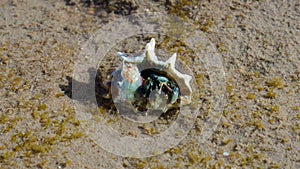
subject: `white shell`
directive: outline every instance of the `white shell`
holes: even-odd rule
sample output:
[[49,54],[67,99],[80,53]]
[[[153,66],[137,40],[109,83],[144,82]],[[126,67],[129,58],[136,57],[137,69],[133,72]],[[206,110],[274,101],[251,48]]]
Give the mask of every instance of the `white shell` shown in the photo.
[[190,82],[192,78],[190,75],[184,74],[180,72],[175,68],[176,60],[176,52],[166,61],[159,61],[155,53],[155,40],[156,39],[152,38],[149,44],[148,42],[144,51],[141,55],[133,57],[128,57],[124,54],[118,51],[118,56],[122,59],[122,64],[120,68],[113,73],[113,76],[116,77],[112,82],[112,96],[116,102],[121,103],[126,100],[127,101],[133,100],[133,93],[130,91],[134,91],[142,84],[140,73],[142,70],[149,69],[156,69],[160,71],[166,72],[175,80],[179,87],[181,104],[186,105],[191,103],[192,89],[190,85]]

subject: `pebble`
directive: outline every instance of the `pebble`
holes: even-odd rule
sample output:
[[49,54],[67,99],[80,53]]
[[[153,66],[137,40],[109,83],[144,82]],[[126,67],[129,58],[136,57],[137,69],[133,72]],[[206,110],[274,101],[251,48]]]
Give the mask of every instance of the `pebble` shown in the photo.
[[223,156],[229,156],[229,152],[225,151],[224,153],[223,151]]

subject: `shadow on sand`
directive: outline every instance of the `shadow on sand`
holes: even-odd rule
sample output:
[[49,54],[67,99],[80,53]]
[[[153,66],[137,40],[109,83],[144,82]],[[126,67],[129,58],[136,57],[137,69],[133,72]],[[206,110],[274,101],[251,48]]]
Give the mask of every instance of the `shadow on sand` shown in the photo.
[[[95,93],[96,100],[98,108],[99,107],[101,107],[108,110],[115,109],[112,98],[110,96],[109,92],[110,84],[109,79],[105,79],[102,77],[105,77],[102,72],[93,68],[88,69],[90,79],[89,79],[88,83],[86,83],[80,82],[76,80],[69,76],[66,77],[68,84],[64,85],[59,85],[59,86],[66,96],[67,96],[72,99],[75,99],[81,103],[91,103],[92,101],[92,97],[94,96],[88,97],[73,97],[72,88],[73,87],[75,91],[77,87],[78,88],[82,88],[90,90],[94,90],[94,92],[89,92],[91,93]],[[96,78],[92,78],[95,77],[96,72]],[[94,88],[93,86],[94,83]]]

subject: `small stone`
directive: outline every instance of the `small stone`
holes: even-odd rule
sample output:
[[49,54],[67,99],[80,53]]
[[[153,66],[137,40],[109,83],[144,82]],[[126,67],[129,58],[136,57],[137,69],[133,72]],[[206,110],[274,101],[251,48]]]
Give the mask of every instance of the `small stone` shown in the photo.
[[228,155],[229,157],[229,152],[225,151],[224,153],[223,151],[223,156],[227,157]]

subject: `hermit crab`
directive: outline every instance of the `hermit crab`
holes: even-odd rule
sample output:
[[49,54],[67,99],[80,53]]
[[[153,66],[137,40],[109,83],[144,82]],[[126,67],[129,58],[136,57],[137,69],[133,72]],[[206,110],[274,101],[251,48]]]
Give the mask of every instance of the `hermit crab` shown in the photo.
[[111,90],[112,98],[115,104],[127,107],[132,107],[136,111],[160,110],[164,113],[174,106],[191,104],[191,100],[192,90],[190,84],[192,77],[189,75],[179,72],[175,67],[176,57],[176,53],[171,56],[167,61],[159,61],[154,51],[155,47],[155,40],[152,38],[141,55],[130,57],[118,51],[118,56],[122,62],[119,68],[112,73]]

